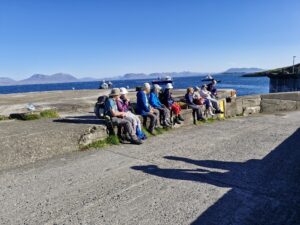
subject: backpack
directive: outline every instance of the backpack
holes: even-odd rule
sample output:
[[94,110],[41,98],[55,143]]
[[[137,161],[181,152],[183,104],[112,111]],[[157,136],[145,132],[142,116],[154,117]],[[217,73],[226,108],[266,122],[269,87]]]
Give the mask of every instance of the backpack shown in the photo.
[[108,99],[108,96],[100,96],[97,101],[94,108],[94,112],[96,116],[98,119],[102,119],[105,118],[106,114],[105,104]]

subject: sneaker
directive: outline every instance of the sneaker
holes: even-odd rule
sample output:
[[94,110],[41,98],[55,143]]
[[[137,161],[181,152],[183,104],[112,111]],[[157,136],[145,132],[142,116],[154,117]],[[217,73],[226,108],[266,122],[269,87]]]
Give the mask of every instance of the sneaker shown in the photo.
[[210,116],[214,116],[215,115],[212,111],[211,108],[208,112],[208,113]]
[[184,121],[183,117],[182,117],[179,113],[178,118],[180,121]]

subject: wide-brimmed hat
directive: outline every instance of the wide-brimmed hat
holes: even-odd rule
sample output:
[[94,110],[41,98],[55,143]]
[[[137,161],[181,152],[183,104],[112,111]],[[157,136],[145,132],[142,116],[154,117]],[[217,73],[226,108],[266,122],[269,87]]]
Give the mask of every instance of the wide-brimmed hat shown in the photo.
[[129,93],[128,92],[126,88],[122,87],[120,89],[120,93],[121,95],[125,95]]
[[149,89],[147,90],[151,89],[151,85],[148,83],[144,83],[143,88],[144,89]]
[[108,95],[111,97],[118,96],[120,95],[120,89],[118,88],[114,88],[110,91],[112,92]]
[[168,89],[173,89],[173,85],[170,83],[168,83],[165,88]]
[[157,84],[154,84],[153,88],[156,90],[161,90],[163,88]]
[[197,85],[196,87],[195,85],[194,90],[199,91],[200,89]]

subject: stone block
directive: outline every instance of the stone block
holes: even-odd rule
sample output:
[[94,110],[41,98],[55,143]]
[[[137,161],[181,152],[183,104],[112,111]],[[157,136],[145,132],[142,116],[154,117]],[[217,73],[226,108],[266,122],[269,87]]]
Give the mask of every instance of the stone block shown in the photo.
[[236,99],[236,115],[242,115],[243,111],[243,103],[241,98],[237,98],[239,99]]
[[225,117],[233,117],[237,115],[237,104],[235,100],[234,102],[228,103],[226,103],[225,108]]
[[283,92],[279,93],[274,93],[266,94],[262,95],[262,99],[270,99],[287,100],[296,101],[300,101],[300,92]]
[[247,116],[249,115],[256,114],[260,113],[261,109],[261,107],[259,106],[255,106],[253,107],[246,107],[243,112],[243,116]]
[[83,132],[83,133],[80,137],[78,143],[81,146],[85,146],[92,143],[96,141],[106,139],[104,138],[108,137],[107,131],[105,126],[92,126]]
[[259,96],[251,96],[253,97],[248,97],[242,98],[242,106],[243,108],[252,107],[260,106],[261,102],[261,97]]
[[286,100],[272,99],[263,99],[261,104],[262,108],[261,111],[265,113],[269,113],[281,111],[292,111],[297,109],[297,101]]
[[300,101],[297,101],[296,105],[296,109],[299,110],[300,110]]

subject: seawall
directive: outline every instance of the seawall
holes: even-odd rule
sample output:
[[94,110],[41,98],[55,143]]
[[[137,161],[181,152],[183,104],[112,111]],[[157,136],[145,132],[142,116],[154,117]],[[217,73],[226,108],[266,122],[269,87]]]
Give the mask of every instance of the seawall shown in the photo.
[[225,109],[226,109],[225,114],[226,117],[242,116],[246,116],[251,114],[266,113],[273,113],[287,111],[291,111],[300,110],[300,92],[286,92],[284,93],[274,93],[258,95],[249,96],[245,96],[227,99]]
[[[78,151],[81,144],[88,144],[99,139],[103,139],[107,137],[106,128],[99,120],[95,118],[93,111],[93,106],[98,96],[104,93],[100,91],[77,91],[73,92],[59,92],[29,94],[35,98],[29,98],[26,94],[8,96],[4,99],[9,107],[2,105],[6,112],[16,109],[23,112],[26,101],[35,99],[37,103],[40,107],[50,108],[55,107],[61,114],[63,118],[54,120],[50,119],[44,119],[32,121],[16,121],[12,120],[6,121],[0,121],[0,152],[0,170],[12,168],[32,163],[42,159],[47,159],[55,156]],[[300,92],[296,92],[269,94],[237,97],[226,97],[226,90],[222,99],[225,107],[225,118],[229,118],[237,116],[248,116],[263,113],[271,113],[300,110]],[[176,125],[175,128],[179,128],[183,126],[193,125],[192,109],[185,109],[182,113],[185,120],[180,126]],[[185,90],[176,90],[176,96],[179,97],[184,94]],[[131,92],[130,96],[133,101],[136,92]]]

